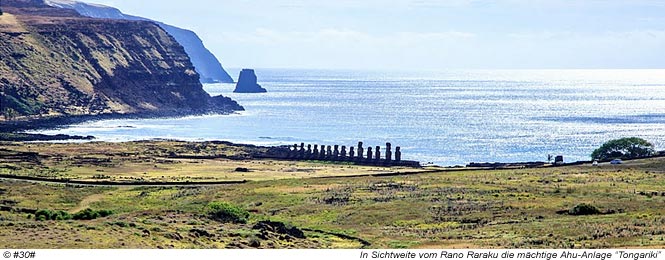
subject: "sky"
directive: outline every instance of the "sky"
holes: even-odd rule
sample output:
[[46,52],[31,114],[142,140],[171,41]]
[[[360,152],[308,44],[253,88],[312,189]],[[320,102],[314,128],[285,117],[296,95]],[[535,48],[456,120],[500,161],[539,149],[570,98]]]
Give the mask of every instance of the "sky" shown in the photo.
[[305,68],[328,69],[406,70],[492,69],[665,69],[665,0],[388,0],[168,0],[84,0],[118,8],[125,13],[145,17],[195,31],[226,68]]

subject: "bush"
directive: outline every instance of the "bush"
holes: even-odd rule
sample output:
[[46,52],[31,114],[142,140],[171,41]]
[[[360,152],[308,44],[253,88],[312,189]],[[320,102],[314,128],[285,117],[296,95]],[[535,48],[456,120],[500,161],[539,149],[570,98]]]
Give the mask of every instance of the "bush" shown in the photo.
[[78,212],[74,214],[73,218],[76,220],[90,220],[98,218],[100,216],[99,213],[89,208],[85,208],[87,209]]
[[109,210],[98,210],[98,211],[88,208],[78,212],[73,214],[73,215],[65,211],[60,210],[56,211],[51,210],[47,209],[42,209],[35,212],[34,216],[35,220],[41,221],[52,220],[72,220],[70,219],[79,220],[90,220],[111,215],[113,212]]
[[93,210],[89,208],[85,208],[87,209],[78,212],[73,215],[73,219],[76,220],[92,220],[101,217],[106,217],[113,214],[113,212],[109,210]]
[[50,220],[51,215],[51,211],[49,210],[45,210],[41,209],[43,210],[37,210],[35,213],[35,220],[42,221],[46,220]]
[[623,159],[630,159],[649,156],[655,154],[654,145],[651,143],[641,138],[633,137],[628,138],[624,138],[612,140],[605,143],[591,154],[591,157],[596,160],[608,160],[620,158]]
[[58,211],[54,211],[46,209],[42,209],[35,212],[35,219],[39,221],[54,220],[68,220],[72,219],[72,215],[65,211],[59,210]]
[[569,210],[567,214],[577,216],[582,215],[590,215],[601,214],[600,210],[594,206],[589,204],[583,203],[577,205]]
[[248,211],[238,206],[225,202],[212,202],[207,205],[206,210],[207,213],[210,218],[222,222],[246,223],[250,215]]
[[109,210],[98,210],[97,212],[99,213],[100,217],[105,217],[109,216],[113,214],[113,211]]

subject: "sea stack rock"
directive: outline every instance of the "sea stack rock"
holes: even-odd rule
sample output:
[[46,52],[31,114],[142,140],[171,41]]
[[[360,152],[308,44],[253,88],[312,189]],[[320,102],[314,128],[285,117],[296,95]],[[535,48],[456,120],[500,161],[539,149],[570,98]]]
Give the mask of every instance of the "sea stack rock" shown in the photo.
[[257,82],[257,78],[253,69],[243,69],[240,73],[239,77],[234,93],[264,93],[268,91],[261,87]]

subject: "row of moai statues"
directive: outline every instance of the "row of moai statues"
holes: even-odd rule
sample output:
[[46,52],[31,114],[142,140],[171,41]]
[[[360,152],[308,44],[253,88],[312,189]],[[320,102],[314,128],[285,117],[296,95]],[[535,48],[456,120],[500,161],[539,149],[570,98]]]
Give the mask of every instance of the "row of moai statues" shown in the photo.
[[[363,142],[358,142],[357,151],[353,146],[349,147],[348,152],[346,146],[332,145],[314,145],[308,144],[305,149],[305,143],[293,145],[292,149],[289,149],[289,158],[323,160],[356,161],[374,160],[379,162],[381,159],[381,146],[376,146],[373,153],[372,147],[367,147],[365,157],[365,149],[363,146]],[[386,143],[385,156],[385,161],[388,162],[393,161],[392,147],[391,143]],[[398,162],[401,161],[401,148],[397,146],[394,155],[394,161]]]

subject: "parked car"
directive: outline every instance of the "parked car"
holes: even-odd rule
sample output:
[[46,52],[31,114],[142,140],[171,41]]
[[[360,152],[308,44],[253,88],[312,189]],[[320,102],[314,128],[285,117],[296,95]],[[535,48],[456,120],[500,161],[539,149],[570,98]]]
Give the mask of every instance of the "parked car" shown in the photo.
[[621,159],[615,159],[610,162],[610,163],[614,165],[621,164],[623,163]]

